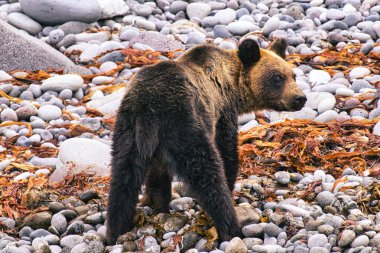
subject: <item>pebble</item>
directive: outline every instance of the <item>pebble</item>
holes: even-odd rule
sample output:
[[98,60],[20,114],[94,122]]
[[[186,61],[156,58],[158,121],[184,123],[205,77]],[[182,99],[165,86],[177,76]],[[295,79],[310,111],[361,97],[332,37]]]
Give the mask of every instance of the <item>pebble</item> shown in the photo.
[[42,82],[41,89],[43,91],[55,91],[59,92],[66,89],[69,89],[73,91],[76,91],[83,86],[84,81],[81,76],[73,74],[65,74],[67,75],[62,75],[56,76],[46,79]]
[[54,214],[51,221],[51,225],[55,227],[58,231],[61,234],[65,232],[67,228],[67,222],[65,216],[60,213],[56,213],[58,214]]
[[371,72],[368,68],[364,67],[356,67],[354,68],[349,72],[349,76],[351,79],[355,79],[362,78],[370,74]]
[[314,234],[316,235],[311,235],[309,239],[308,240],[308,244],[307,244],[309,248],[318,247],[322,247],[326,244],[328,243],[328,239],[327,239],[326,235],[322,234]]
[[355,238],[356,235],[354,231],[347,229],[344,229],[340,235],[338,242],[338,246],[341,247],[345,247],[351,244]]
[[317,110],[320,114],[333,109],[336,103],[336,99],[333,97],[329,98],[327,98],[321,101],[321,102],[318,106]]
[[187,5],[186,9],[189,19],[196,18],[202,19],[203,18],[207,16],[211,12],[211,8],[208,4],[199,2],[195,3],[191,3]]
[[290,181],[290,174],[288,172],[280,171],[281,172],[276,172],[274,175],[277,182],[283,185],[287,185]]
[[364,247],[368,246],[370,241],[367,235],[361,235],[354,239],[354,240],[351,245],[352,248],[363,247]]
[[331,76],[326,71],[320,70],[311,70],[309,74],[309,79],[312,84],[323,84],[327,83],[331,80]]
[[216,13],[214,17],[215,17],[218,23],[222,25],[227,25],[235,20],[237,16],[236,13],[236,11],[230,8],[226,8],[228,9],[221,10]]
[[60,242],[60,246],[62,247],[66,247],[70,249],[74,248],[77,245],[81,243],[83,243],[84,239],[83,236],[77,235],[69,235],[62,237]]
[[183,197],[181,198],[175,199],[171,201],[170,206],[174,211],[187,211],[191,209],[194,205],[194,202],[192,198],[188,197]]
[[317,116],[314,120],[319,122],[323,122],[322,123],[331,121],[335,120],[338,116],[339,115],[336,111],[332,110],[327,110],[329,111],[326,111]]
[[321,207],[324,207],[330,205],[334,202],[335,199],[334,194],[328,191],[324,191],[322,192],[321,192],[317,195],[316,200]]
[[42,106],[38,109],[38,117],[45,121],[49,121],[58,119],[61,117],[62,113],[61,109],[58,106],[52,105],[47,104]]
[[2,122],[8,121],[12,121],[17,122],[18,120],[18,119],[17,115],[15,111],[9,108],[5,108],[7,109],[2,110],[0,114],[0,118]]
[[52,30],[49,34],[49,43],[53,44],[54,45],[61,41],[65,35],[64,31],[61,29],[56,29]]
[[28,16],[22,13],[17,12],[13,12],[9,14],[7,18],[9,23],[14,26],[25,31],[26,31],[32,35],[36,35],[37,34],[42,30],[42,26],[37,22]]
[[263,34],[267,36],[268,36],[280,26],[280,21],[278,17],[274,16],[275,17],[271,17],[265,24],[263,28]]
[[224,252],[229,253],[238,253],[236,252],[243,253],[247,253],[248,251],[248,250],[242,239],[238,238],[240,237],[235,237],[228,243],[224,251]]
[[380,121],[376,123],[373,129],[373,134],[379,136],[380,136]]
[[7,80],[11,80],[13,77],[4,71],[0,70],[0,82],[3,81]]

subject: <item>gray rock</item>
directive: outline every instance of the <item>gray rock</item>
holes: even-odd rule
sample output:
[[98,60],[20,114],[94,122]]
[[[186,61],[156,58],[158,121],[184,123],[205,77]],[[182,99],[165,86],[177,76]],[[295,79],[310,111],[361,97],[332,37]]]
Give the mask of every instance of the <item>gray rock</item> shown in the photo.
[[262,236],[264,232],[264,228],[265,224],[251,224],[244,227],[243,226],[242,232],[245,237],[253,237],[258,238],[262,237]]
[[340,20],[345,18],[346,14],[345,12],[339,9],[329,9],[327,12],[327,18],[331,20]]
[[275,17],[271,17],[265,24],[263,28],[263,34],[267,36],[269,36],[269,34],[277,29],[280,25],[280,21],[278,17],[274,16]]
[[135,4],[132,9],[134,9],[133,10],[137,16],[147,17],[152,14],[153,10],[153,8],[148,5],[142,4]]
[[125,1],[123,0],[115,0],[111,1],[105,0],[97,0],[98,4],[99,3],[101,10],[101,19],[108,19],[116,16],[120,16],[124,15],[129,12],[129,7]]
[[289,6],[286,11],[285,14],[290,16],[294,18],[295,20],[299,20],[303,18],[304,16],[304,9],[299,5],[291,5],[293,6]]
[[60,213],[55,213],[57,214],[54,214],[51,221],[51,225],[55,227],[58,231],[61,234],[65,232],[67,227],[67,221],[64,215]]
[[362,22],[362,16],[360,12],[356,12],[354,13],[348,13],[344,20],[343,20],[347,25],[349,27],[357,25],[361,20]]
[[186,9],[189,19],[197,17],[195,18],[197,18],[201,19],[205,17],[210,13],[211,9],[211,8],[208,4],[199,2],[197,3],[190,3],[187,7]]
[[143,32],[133,37],[130,41],[131,45],[135,43],[142,43],[150,47],[156,51],[160,51],[165,52],[180,50],[185,48],[183,44],[182,43],[178,41],[156,32]]
[[264,228],[264,233],[269,236],[272,237],[277,237],[283,230],[275,224],[274,223],[271,223],[267,224]]
[[70,34],[78,34],[90,28],[91,26],[90,24],[82,22],[76,21],[69,21],[59,26],[59,29],[63,31],[65,35]]
[[375,87],[373,86],[367,81],[363,79],[357,79],[359,80],[354,80],[351,86],[351,88],[354,92],[358,93],[361,89],[368,88],[374,89]]
[[244,204],[240,204],[240,205],[235,207],[239,223],[244,226],[245,225],[251,223],[256,223],[260,222],[260,216],[251,206]]
[[184,1],[173,1],[169,8],[169,11],[174,14],[176,14],[181,11],[185,11],[187,6],[188,6],[189,3],[188,3]]
[[26,226],[24,227],[20,230],[18,234],[19,234],[19,238],[28,237],[30,237],[30,235],[33,231],[32,228],[28,227],[30,226]]
[[214,17],[217,19],[218,23],[223,25],[227,25],[235,20],[237,15],[236,16],[236,11],[230,8],[226,8],[228,9],[221,10],[216,13]]
[[286,251],[286,249],[281,247],[282,246],[276,245],[255,245],[253,246],[252,246],[251,250],[255,252],[262,253],[285,253]]
[[111,158],[110,151],[111,151],[109,146],[101,142],[95,140],[83,138],[72,138],[67,140],[60,144],[57,167],[50,177],[50,182],[57,182],[62,180],[69,172],[69,169],[65,166],[69,166],[72,162],[76,165],[75,169],[71,170],[71,173],[75,174],[80,172],[84,170],[99,176],[105,176],[109,175],[110,169],[109,167]]
[[8,22],[12,25],[29,33],[33,35],[35,35],[39,33],[42,29],[42,26],[38,23],[23,13],[13,12],[8,15]]
[[195,44],[203,44],[205,42],[206,38],[206,36],[202,33],[198,32],[194,31],[196,32],[190,32],[188,35],[188,39],[186,40],[186,44],[194,45]]
[[75,91],[82,87],[84,81],[79,75],[71,74],[65,74],[67,75],[62,75],[54,76],[43,81],[41,86],[41,90],[46,91],[55,91],[59,92],[65,89],[71,89],[69,90]]
[[363,247],[364,247],[368,246],[369,242],[369,239],[367,235],[361,235],[354,239],[354,240],[351,245],[352,248]]
[[77,245],[81,243],[83,243],[84,239],[83,236],[77,235],[68,235],[64,237],[63,237],[60,242],[60,246],[62,247],[66,247],[70,249],[74,248]]
[[2,122],[7,121],[13,121],[17,122],[18,120],[18,119],[17,115],[15,111],[9,108],[5,108],[7,109],[2,110],[0,114],[0,118]]
[[82,234],[84,231],[84,225],[83,221],[76,221],[72,223],[67,227],[67,229],[66,233],[69,234]]
[[339,248],[340,247],[345,247],[351,244],[351,243],[355,238],[356,235],[354,231],[347,229],[345,231],[344,229],[340,235],[338,243]]
[[53,25],[62,24],[69,21],[79,21],[89,23],[96,21],[101,17],[101,9],[98,1],[94,0],[67,0],[63,1],[57,0],[20,0],[21,7],[23,12],[34,19],[41,23],[46,24]]
[[103,221],[103,218],[101,213],[99,212],[94,214],[93,214],[86,217],[85,220],[86,223],[94,225],[99,224]]
[[52,30],[49,34],[49,43],[53,44],[54,45],[61,41],[64,38],[65,34],[63,30],[59,29],[56,29]]
[[48,212],[44,211],[46,212],[41,212],[32,214],[28,216],[24,219],[25,225],[30,227],[34,229],[42,228],[47,229],[50,225],[52,216],[50,212]]
[[170,206],[174,211],[185,211],[190,209],[194,206],[194,202],[192,198],[188,197],[181,197],[183,198],[173,199],[175,200],[171,201]]
[[232,37],[232,35],[229,31],[226,26],[222,25],[216,25],[214,28],[214,37],[216,38],[220,37],[221,38],[228,38]]
[[329,111],[326,111],[319,115],[313,120],[317,121],[322,122],[327,122],[335,120],[339,115],[336,111],[331,110],[327,110]]
[[309,239],[308,240],[308,246],[309,248],[318,247],[322,247],[326,244],[328,243],[328,239],[327,239],[326,235],[322,234],[314,234],[316,235],[311,235]]
[[62,113],[61,109],[58,106],[52,105],[47,104],[42,106],[38,109],[38,117],[46,121],[49,121],[57,119],[61,117]]
[[259,29],[258,27],[251,22],[242,20],[240,20],[231,23],[227,25],[227,28],[230,33],[237,35],[243,35],[251,31],[254,31]]
[[66,72],[74,72],[87,75],[92,73],[87,69],[76,65],[65,56],[40,40],[24,33],[4,22],[0,20],[0,39],[0,63],[0,69],[5,71],[20,70],[46,70],[49,68],[53,68],[57,69],[64,68]]
[[334,227],[331,227],[333,226],[326,224],[322,224],[324,225],[320,225],[318,228],[318,232],[324,234],[328,236],[329,235],[333,233],[334,231]]
[[366,110],[362,108],[354,108],[350,111],[350,115],[351,117],[358,116],[365,118],[368,118],[369,114],[370,113]]
[[0,223],[4,225],[2,226],[4,226],[9,229],[13,229],[15,227],[16,223],[14,220],[6,217],[0,217]]
[[235,237],[229,242],[225,248],[224,252],[229,253],[238,253],[236,252],[243,253],[247,253],[248,251],[247,247],[246,246],[243,241],[239,237]]
[[278,171],[280,172],[276,172],[274,176],[275,176],[276,181],[281,184],[286,185],[290,182],[290,174],[288,172],[282,171]]
[[325,191],[321,192],[317,195],[316,200],[321,207],[324,207],[332,204],[335,200],[334,194],[328,191]]

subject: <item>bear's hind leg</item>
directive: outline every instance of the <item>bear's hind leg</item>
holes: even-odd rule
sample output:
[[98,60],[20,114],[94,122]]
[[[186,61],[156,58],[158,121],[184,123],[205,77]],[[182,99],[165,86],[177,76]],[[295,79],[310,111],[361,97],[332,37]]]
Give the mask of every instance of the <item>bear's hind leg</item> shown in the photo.
[[149,206],[154,209],[158,213],[169,213],[169,205],[172,196],[171,191],[171,183],[172,179],[167,170],[165,169],[151,168],[148,173],[145,183],[145,190],[141,205],[142,206]]
[[169,151],[176,166],[176,171],[179,177],[183,179],[197,199],[202,207],[211,217],[218,231],[220,241],[225,241],[241,235],[240,225],[238,223],[236,212],[233,206],[232,197],[226,181],[223,169],[223,163],[213,142],[208,140],[205,134],[189,134],[191,139],[186,136],[181,139],[177,145],[170,146],[176,148]]
[[119,161],[114,161],[112,168],[112,177],[110,185],[107,213],[107,240],[109,244],[114,244],[119,236],[131,230],[134,226],[133,221],[136,211],[136,207],[138,200],[138,196],[141,191],[141,189],[144,179],[144,169],[133,162],[122,163]]

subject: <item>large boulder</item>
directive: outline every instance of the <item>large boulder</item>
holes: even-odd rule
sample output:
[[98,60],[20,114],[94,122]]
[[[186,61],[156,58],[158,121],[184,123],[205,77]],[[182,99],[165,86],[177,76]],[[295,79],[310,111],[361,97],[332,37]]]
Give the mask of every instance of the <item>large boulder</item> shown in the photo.
[[58,182],[63,180],[66,175],[71,174],[75,175],[76,174],[82,172],[88,173],[95,176],[109,176],[110,172],[111,154],[111,146],[97,140],[84,138],[71,138],[61,143],[60,146],[58,156],[58,161],[55,170],[50,177],[50,182]]
[[44,42],[34,37],[29,35],[25,32],[19,30],[5,22],[0,20],[0,66],[0,70],[8,71],[17,70],[28,70],[30,71],[43,69],[46,70],[50,68],[57,69],[64,68],[65,72],[80,73],[78,74],[88,75],[92,72],[83,67],[75,65],[70,59]]
[[30,0],[20,0],[21,10],[26,14],[35,20],[41,23],[48,25],[55,25],[62,24],[69,21],[79,21],[89,23],[96,21],[101,18],[102,11],[100,5],[97,0]]

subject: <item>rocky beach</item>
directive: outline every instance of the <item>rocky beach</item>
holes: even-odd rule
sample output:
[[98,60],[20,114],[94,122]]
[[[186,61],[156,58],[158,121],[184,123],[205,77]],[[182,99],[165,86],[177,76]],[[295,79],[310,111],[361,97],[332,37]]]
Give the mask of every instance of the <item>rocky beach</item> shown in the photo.
[[[380,104],[379,99],[380,77],[380,2],[376,0],[225,0],[214,1],[75,0],[0,0],[0,253],[55,253],[188,252],[323,253],[327,252],[368,253],[380,252]],[[216,230],[211,221],[181,182],[173,182],[173,197],[170,214],[154,214],[150,207],[139,207],[135,229],[119,238],[117,245],[105,245],[105,221],[110,169],[110,146],[116,111],[132,77],[143,66],[167,60],[175,60],[194,45],[213,44],[223,49],[234,50],[243,37],[255,38],[262,48],[267,48],[274,38],[286,38],[289,44],[287,60],[293,64],[297,83],[307,97],[306,107],[296,112],[263,111],[242,115],[239,119],[240,174],[234,190],[235,208],[242,226],[242,238],[237,237],[228,242],[218,242]]]

